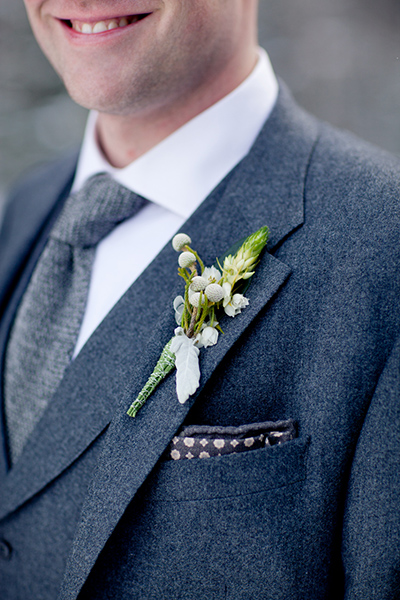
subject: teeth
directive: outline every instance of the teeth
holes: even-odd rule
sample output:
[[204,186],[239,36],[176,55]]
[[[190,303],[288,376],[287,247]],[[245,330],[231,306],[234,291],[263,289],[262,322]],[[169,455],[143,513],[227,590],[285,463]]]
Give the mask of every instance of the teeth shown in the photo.
[[100,33],[108,30],[107,29],[105,22],[101,21],[101,22],[96,23],[93,28],[93,33]]
[[105,31],[114,29],[124,27],[139,20],[139,16],[128,17],[124,17],[117,19],[112,19],[98,22],[93,24],[76,21],[70,21],[72,28],[76,31],[83,34],[93,34],[105,32]]

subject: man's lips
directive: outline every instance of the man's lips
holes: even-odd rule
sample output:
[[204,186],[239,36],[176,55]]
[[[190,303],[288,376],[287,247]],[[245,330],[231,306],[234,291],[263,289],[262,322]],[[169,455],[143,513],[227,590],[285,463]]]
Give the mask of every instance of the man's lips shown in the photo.
[[119,17],[97,21],[86,21],[73,19],[69,20],[62,20],[68,27],[81,34],[94,34],[103,33],[115,29],[126,27],[143,19],[151,13],[144,13],[144,14]]

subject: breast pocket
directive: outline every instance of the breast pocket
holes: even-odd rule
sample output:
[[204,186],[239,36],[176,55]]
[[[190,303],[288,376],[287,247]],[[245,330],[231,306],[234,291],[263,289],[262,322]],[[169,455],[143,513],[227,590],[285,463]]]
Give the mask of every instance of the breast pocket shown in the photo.
[[152,482],[153,497],[159,501],[178,502],[220,499],[264,492],[301,481],[306,478],[306,460],[309,443],[309,437],[301,437],[282,444],[242,453],[213,457],[202,460],[169,461],[161,465]]
[[[305,486],[309,438],[301,437],[278,445],[242,453],[194,460],[168,461],[160,464],[143,489],[135,504],[135,516],[130,526],[134,543],[129,549],[135,580],[146,588],[146,582],[151,582],[143,598],[152,599],[158,597],[150,591],[156,589],[164,600],[188,599],[240,599],[285,600],[296,597],[302,558],[307,551],[305,547],[304,506],[306,497]],[[145,583],[141,577],[142,567],[147,574]]]

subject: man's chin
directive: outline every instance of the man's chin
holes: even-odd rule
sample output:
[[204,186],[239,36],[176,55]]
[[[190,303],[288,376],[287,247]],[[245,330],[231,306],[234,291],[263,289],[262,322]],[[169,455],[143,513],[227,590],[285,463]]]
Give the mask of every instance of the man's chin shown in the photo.
[[64,76],[63,81],[67,91],[73,101],[84,108],[106,114],[124,117],[136,115],[147,115],[153,111],[157,112],[169,103],[171,95],[167,85],[151,86],[148,81],[133,77],[128,81],[119,79],[112,82],[111,77],[105,82],[104,77],[98,79],[89,75],[83,80],[75,76],[69,78]]
[[[104,94],[104,87],[100,83],[88,86],[80,85],[76,85],[76,81],[72,84],[67,81],[69,80],[64,80],[64,84],[68,93],[74,102],[83,107],[89,110],[96,110],[103,113],[114,114],[125,114],[126,104],[122,99],[123,95],[122,93],[114,90]],[[98,92],[103,89],[102,93]]]

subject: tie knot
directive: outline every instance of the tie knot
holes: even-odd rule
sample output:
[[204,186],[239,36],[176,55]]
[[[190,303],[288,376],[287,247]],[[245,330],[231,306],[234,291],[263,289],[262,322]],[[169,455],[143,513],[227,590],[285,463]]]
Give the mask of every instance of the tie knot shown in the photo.
[[146,202],[144,198],[129,190],[115,181],[108,174],[102,173],[94,176],[87,181],[81,190],[70,195],[65,204],[51,233],[51,237],[74,246],[83,247],[96,246],[116,225],[129,218],[139,211]]

